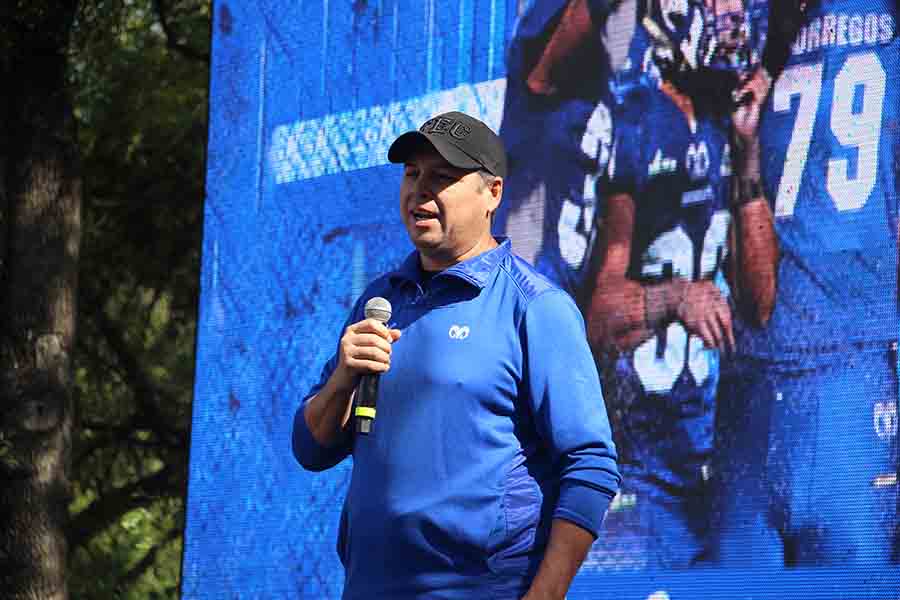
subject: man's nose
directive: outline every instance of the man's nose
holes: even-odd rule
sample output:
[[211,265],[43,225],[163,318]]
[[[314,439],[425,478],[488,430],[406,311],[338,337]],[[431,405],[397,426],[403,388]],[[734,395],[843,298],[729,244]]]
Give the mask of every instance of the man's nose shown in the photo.
[[420,177],[416,179],[413,190],[414,192],[414,197],[417,202],[423,202],[429,199],[431,193],[425,177]]

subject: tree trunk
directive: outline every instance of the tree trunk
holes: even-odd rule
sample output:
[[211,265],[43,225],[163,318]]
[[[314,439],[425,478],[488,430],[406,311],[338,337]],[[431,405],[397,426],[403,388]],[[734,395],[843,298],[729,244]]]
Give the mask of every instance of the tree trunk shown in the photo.
[[1,65],[5,94],[0,135],[0,219],[0,449],[0,600],[60,600],[68,598],[66,583],[67,546],[66,542],[67,510],[70,495],[69,466],[73,421],[71,354],[74,345],[81,194],[72,110],[67,93],[67,50],[76,2],[17,3],[14,16],[0,22],[0,33],[8,39]]

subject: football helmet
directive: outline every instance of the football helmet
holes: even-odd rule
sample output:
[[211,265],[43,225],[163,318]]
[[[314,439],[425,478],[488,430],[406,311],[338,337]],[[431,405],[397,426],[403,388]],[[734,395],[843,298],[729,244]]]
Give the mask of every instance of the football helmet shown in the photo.
[[705,0],[705,14],[707,37],[710,42],[705,59],[706,66],[713,69],[732,70],[741,73],[748,73],[760,64],[766,38],[768,14],[768,3],[764,0]]
[[663,78],[671,81],[689,93],[693,91],[704,93],[729,93],[734,90],[742,76],[754,70],[760,63],[765,42],[768,14],[768,0],[647,0],[642,23],[652,40],[653,56]]

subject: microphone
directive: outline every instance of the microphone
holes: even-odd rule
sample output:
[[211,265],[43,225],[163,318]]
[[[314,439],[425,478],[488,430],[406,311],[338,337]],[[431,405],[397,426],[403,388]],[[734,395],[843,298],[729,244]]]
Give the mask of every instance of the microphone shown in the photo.
[[[380,377],[378,374],[368,374],[361,377],[356,393],[354,414],[355,422],[355,430],[357,434],[368,435],[371,431],[376,413],[376,401]],[[390,302],[386,299],[381,297],[374,297],[366,302],[364,309],[365,317],[374,319],[385,324],[390,320],[392,309]]]

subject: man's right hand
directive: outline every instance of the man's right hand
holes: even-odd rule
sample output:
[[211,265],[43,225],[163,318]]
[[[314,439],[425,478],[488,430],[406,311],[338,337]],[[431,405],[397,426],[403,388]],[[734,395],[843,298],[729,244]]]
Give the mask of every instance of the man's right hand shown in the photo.
[[699,336],[707,348],[716,348],[720,350],[733,350],[735,345],[730,308],[725,298],[714,283],[709,280],[702,280],[688,283],[684,288],[684,292],[676,311],[676,317],[685,327],[689,333]]
[[337,379],[338,387],[350,391],[356,384],[359,377],[366,374],[376,374],[386,372],[390,367],[392,344],[402,335],[399,329],[390,329],[384,324],[374,319],[365,319],[347,327],[340,341],[337,367],[334,374]]
[[338,352],[338,364],[323,388],[306,402],[303,415],[312,436],[320,446],[330,447],[347,440],[350,430],[349,426],[353,395],[360,376],[386,372],[390,366],[391,344],[401,336],[400,330],[387,328],[383,323],[373,319],[365,319],[347,327],[340,341]]

